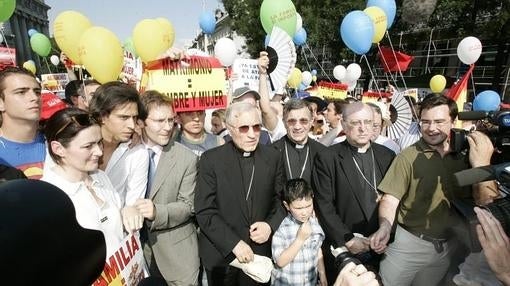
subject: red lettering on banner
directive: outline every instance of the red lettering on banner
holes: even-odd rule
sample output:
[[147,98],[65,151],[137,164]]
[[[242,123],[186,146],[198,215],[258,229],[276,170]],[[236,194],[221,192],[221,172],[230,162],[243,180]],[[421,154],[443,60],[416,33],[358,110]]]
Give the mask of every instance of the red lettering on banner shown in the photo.
[[119,249],[123,261],[124,267],[121,268],[124,269],[125,265],[127,265],[129,263],[130,259],[129,252],[127,257],[126,258],[126,253],[124,252],[126,252],[124,248],[120,248],[122,249]]
[[132,254],[133,257],[134,253],[140,249],[139,244],[138,244],[136,239],[135,236],[132,236],[131,238]]

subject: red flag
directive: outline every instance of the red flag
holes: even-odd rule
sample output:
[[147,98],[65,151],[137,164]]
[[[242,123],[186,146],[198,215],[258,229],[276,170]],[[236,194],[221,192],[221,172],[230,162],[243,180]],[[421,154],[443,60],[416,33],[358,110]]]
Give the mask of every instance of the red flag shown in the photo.
[[379,56],[380,62],[383,67],[385,72],[390,72],[399,71],[399,65],[401,72],[406,71],[409,65],[415,57],[403,53],[398,51],[393,52],[391,48],[383,47],[381,46],[379,50]]
[[[462,78],[453,85],[452,86],[449,90],[447,94],[447,96],[451,98],[455,101],[458,102],[461,98],[463,93],[467,93],[467,84],[470,77],[474,68],[474,65],[471,65],[467,72],[464,74]],[[465,98],[463,103],[462,101],[462,104],[466,101]]]

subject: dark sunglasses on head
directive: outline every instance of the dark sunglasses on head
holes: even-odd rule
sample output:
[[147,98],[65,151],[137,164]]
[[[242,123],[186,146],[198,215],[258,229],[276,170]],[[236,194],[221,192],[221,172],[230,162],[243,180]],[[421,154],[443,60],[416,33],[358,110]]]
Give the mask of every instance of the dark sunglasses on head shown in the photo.
[[74,122],[76,124],[82,127],[87,127],[92,125],[97,124],[97,122],[93,117],[88,114],[75,114],[77,115],[72,115],[68,117],[72,120],[70,120],[55,133],[55,137],[56,137],[70,125]]

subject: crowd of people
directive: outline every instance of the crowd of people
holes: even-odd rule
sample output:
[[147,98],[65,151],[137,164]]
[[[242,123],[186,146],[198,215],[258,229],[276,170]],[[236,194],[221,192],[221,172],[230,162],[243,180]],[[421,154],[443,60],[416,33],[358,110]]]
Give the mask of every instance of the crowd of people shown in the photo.
[[[41,88],[33,74],[21,68],[10,68],[0,71],[0,162],[1,180],[25,178],[43,180],[58,187],[70,197],[76,210],[76,218],[83,227],[102,231],[108,254],[112,254],[127,233],[139,233],[149,275],[162,278],[170,285],[406,285],[448,285],[469,251],[462,242],[468,231],[452,204],[455,199],[465,199],[484,205],[501,196],[496,181],[482,182],[469,187],[457,187],[453,181],[453,173],[469,168],[489,165],[494,149],[489,138],[478,130],[468,135],[469,151],[456,153],[450,151],[448,136],[455,123],[458,112],[456,102],[442,95],[432,94],[422,99],[410,130],[396,141],[384,136],[390,122],[388,104],[380,102],[369,104],[350,99],[326,102],[319,98],[288,99],[283,103],[279,94],[271,100],[266,82],[269,59],[264,51],[258,60],[260,79],[258,91],[242,88],[232,91],[231,102],[225,110],[212,112],[210,132],[205,129],[206,114],[203,110],[176,112],[170,99],[157,91],[149,90],[139,94],[136,89],[122,82],[97,83],[91,80],[72,82],[66,90],[66,101],[70,107],[58,111],[46,120],[40,121],[41,103]],[[499,222],[487,211],[475,207],[480,223],[476,230],[484,252],[483,259],[497,282],[510,286],[510,243]],[[248,265],[262,256],[272,259],[271,282],[261,281],[246,273],[240,265]],[[327,131],[314,132],[319,117],[326,121]]]

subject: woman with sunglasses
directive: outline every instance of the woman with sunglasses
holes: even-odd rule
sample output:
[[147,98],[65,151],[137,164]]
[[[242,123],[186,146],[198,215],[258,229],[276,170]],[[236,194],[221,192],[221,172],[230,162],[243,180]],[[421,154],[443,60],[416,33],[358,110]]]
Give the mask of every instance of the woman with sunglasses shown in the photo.
[[[99,123],[85,111],[75,108],[68,108],[59,111],[49,118],[45,128],[45,134],[48,146],[48,151],[55,164],[45,170],[42,179],[58,187],[68,195],[74,204],[78,223],[83,227],[102,231],[105,237],[108,257],[116,251],[124,236],[122,218],[120,207],[121,203],[119,197],[107,176],[104,172],[98,169],[102,154],[102,138]],[[135,210],[130,208],[122,211],[124,216],[124,225],[127,231],[132,232],[141,228],[143,219]]]

